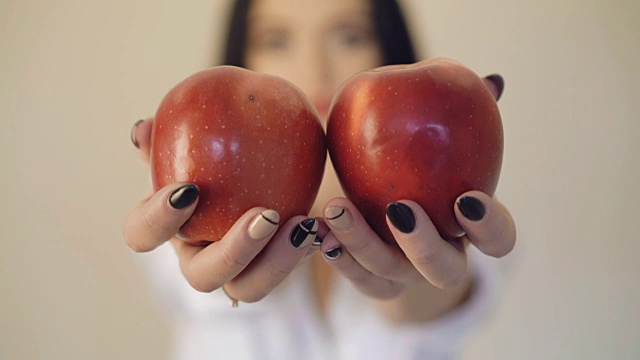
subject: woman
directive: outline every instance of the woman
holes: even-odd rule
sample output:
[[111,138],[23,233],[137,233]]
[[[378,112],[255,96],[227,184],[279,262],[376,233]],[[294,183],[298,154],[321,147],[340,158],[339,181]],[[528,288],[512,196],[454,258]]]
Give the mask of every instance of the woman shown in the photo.
[[[333,167],[328,163],[320,192],[309,219],[303,214],[282,221],[277,229],[265,227],[261,215],[267,208],[250,209],[220,241],[205,247],[189,245],[175,237],[180,225],[187,220],[197,204],[198,188],[191,184],[172,184],[149,196],[132,211],[125,224],[125,240],[132,249],[141,252],[154,250],[148,258],[150,273],[175,318],[177,343],[174,347],[176,358],[197,359],[212,357],[297,359],[410,358],[448,357],[455,353],[468,330],[486,311],[494,290],[491,271],[483,267],[483,256],[475,256],[468,271],[467,252],[475,248],[487,255],[499,257],[511,252],[515,241],[515,226],[505,207],[485,194],[475,191],[461,195],[455,206],[457,219],[467,234],[457,246],[440,239],[423,208],[408,199],[398,199],[387,213],[391,224],[412,224],[390,229],[405,252],[386,245],[369,227],[353,204],[342,196]],[[323,119],[327,117],[330,100],[340,84],[353,73],[386,64],[416,62],[402,17],[395,1],[341,0],[246,0],[236,2],[230,27],[225,63],[281,76],[295,83],[310,97]],[[318,238],[306,241],[299,247],[291,246],[290,235],[302,221],[318,227]],[[151,119],[134,125],[131,138],[148,159]],[[493,75],[485,80],[498,99],[502,90],[502,78]],[[226,294],[233,304],[247,303],[232,311],[220,304]],[[344,215],[336,220],[332,215],[344,210]],[[163,244],[169,239],[173,249]]]

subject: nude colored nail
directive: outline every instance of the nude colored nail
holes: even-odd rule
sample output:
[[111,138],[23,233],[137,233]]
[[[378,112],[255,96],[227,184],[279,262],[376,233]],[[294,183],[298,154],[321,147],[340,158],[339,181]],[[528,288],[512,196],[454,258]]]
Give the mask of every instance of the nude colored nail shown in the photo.
[[279,214],[274,210],[265,210],[258,215],[250,224],[248,228],[248,233],[251,238],[258,240],[262,239],[273,232],[279,225]]
[[350,229],[352,224],[352,217],[349,211],[342,207],[328,207],[325,211],[325,219],[334,227],[339,230],[345,231]]

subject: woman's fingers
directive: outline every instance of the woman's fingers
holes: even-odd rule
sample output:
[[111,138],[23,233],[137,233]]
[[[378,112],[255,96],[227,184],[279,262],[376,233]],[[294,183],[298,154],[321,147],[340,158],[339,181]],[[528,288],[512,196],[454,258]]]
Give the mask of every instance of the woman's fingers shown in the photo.
[[225,285],[225,290],[230,296],[243,302],[249,303],[259,301],[267,295],[287,277],[297,266],[311,248],[318,246],[313,244],[319,228],[319,222],[315,219],[307,219],[302,216],[296,216],[286,222],[260,254],[248,265],[244,271],[236,276]]
[[279,224],[279,214],[275,211],[262,208],[255,208],[248,211],[239,218],[221,240],[205,246],[196,246],[175,238],[171,240],[178,255],[180,266],[184,276],[192,287],[201,292],[210,292],[216,290],[243,271],[247,266],[265,247],[275,232]]
[[179,229],[195,210],[199,193],[198,187],[192,184],[182,183],[175,183],[167,186],[140,202],[130,213],[125,221],[123,236],[127,245],[136,252],[146,252],[154,249],[174,236]]
[[344,198],[335,198],[328,202],[324,210],[324,217],[332,232],[347,252],[361,265],[371,273],[390,280],[403,281],[420,276],[406,259],[402,252],[381,240],[378,236],[370,227],[364,218],[351,202]]
[[130,137],[131,135],[131,141],[136,148],[140,150],[139,153],[142,159],[147,163],[149,162],[150,156],[151,134],[153,118],[146,119],[142,119],[135,122],[131,130]]
[[458,221],[465,230],[470,241],[482,252],[487,255],[495,257],[501,257],[506,255],[514,248],[516,239],[516,229],[515,224],[508,210],[498,201],[479,191],[471,191],[464,194],[458,198],[454,210]]
[[389,299],[395,297],[404,289],[405,285],[398,281],[389,280],[372,273],[359,264],[348,251],[341,246],[334,233],[328,233],[320,249],[326,262],[346,278],[362,293],[377,299]]
[[463,282],[467,269],[467,262],[466,253],[440,237],[438,232],[426,213],[417,203],[407,200],[390,204],[387,208],[387,222],[398,244],[416,269],[432,284],[441,288],[450,288],[458,286]]

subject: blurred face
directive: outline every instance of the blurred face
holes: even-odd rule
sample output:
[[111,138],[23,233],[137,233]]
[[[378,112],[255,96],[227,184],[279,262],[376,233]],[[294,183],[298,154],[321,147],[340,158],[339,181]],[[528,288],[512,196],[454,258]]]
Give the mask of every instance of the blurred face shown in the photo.
[[362,0],[254,0],[248,13],[248,38],[245,63],[247,68],[255,71],[278,75],[296,84],[307,94],[318,110],[322,119],[326,119],[331,99],[342,82],[357,72],[380,66],[382,60],[380,46],[375,36],[369,1]]

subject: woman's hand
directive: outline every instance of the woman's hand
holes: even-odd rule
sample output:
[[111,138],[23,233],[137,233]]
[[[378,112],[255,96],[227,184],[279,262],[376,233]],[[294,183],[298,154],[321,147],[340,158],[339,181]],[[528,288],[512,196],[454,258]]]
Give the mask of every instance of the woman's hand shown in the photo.
[[[466,244],[471,243],[488,256],[501,257],[509,253],[514,247],[516,235],[515,225],[507,209],[496,200],[481,192],[471,191],[460,196],[454,209],[457,220],[466,232],[465,236],[453,242],[443,240],[426,213],[416,202],[403,200],[390,204],[387,209],[387,222],[399,246],[390,245],[379,238],[352,203],[344,198],[336,198],[329,201],[324,210],[325,219],[331,230],[325,237],[321,249],[328,264],[352,282],[355,287],[368,296],[381,300],[397,298],[410,294],[429,294],[434,299],[423,299],[417,302],[412,299],[403,299],[402,304],[419,304],[417,310],[424,311],[420,315],[413,313],[410,307],[403,309],[406,313],[398,315],[398,309],[393,310],[398,319],[432,318],[451,308],[462,299],[468,291],[470,280],[467,271]],[[440,303],[425,312],[429,307],[425,301],[432,301]],[[438,292],[436,288],[452,290]]]
[[[253,208],[246,212],[232,227],[219,242],[203,245],[194,245],[179,239],[176,235],[184,222],[188,220],[197,205],[199,190],[194,184],[176,183],[167,186],[143,199],[129,214],[124,225],[124,239],[128,246],[136,252],[146,252],[154,249],[167,241],[171,242],[178,256],[182,273],[194,289],[203,292],[210,292],[224,286],[226,292],[231,298],[246,302],[255,302],[261,300],[286,278],[311,250],[317,250],[319,244],[314,242],[318,230],[322,235],[328,231],[326,225],[314,219],[308,219],[303,216],[295,216],[281,225],[278,213],[273,210],[262,208]],[[131,135],[132,141],[139,149],[142,157],[148,164],[152,119],[135,123]]]
[[[469,292],[472,280],[467,268],[466,246],[471,243],[488,256],[501,257],[509,253],[515,245],[516,233],[515,224],[508,211],[500,202],[479,191],[471,191],[460,195],[454,207],[455,217],[467,234],[451,243],[442,239],[426,213],[417,203],[409,200],[394,202],[387,207],[387,222],[399,247],[385,243],[368,225],[360,213],[351,202],[344,198],[336,198],[329,201],[324,208],[324,216],[331,231],[326,237],[321,249],[328,264],[348,279],[363,293],[377,299],[401,299],[388,303],[400,305],[387,307],[397,320],[429,320],[458,305]],[[496,74],[483,78],[485,83],[497,101],[501,96],[504,89],[504,79]]]

